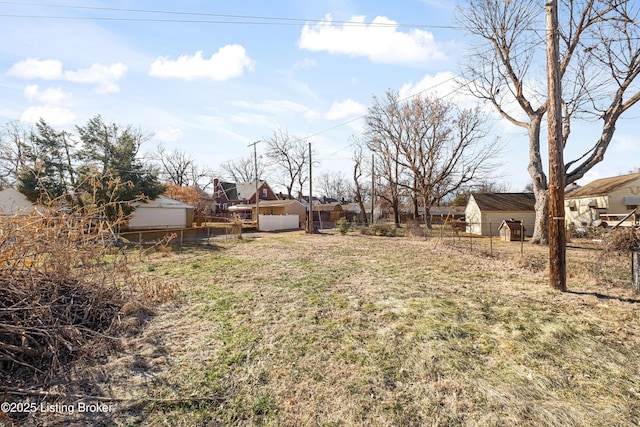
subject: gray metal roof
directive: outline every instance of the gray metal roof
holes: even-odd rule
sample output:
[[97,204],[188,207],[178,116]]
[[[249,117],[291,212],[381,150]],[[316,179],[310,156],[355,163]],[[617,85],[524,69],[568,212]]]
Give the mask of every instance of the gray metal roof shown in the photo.
[[535,198],[533,193],[474,193],[471,196],[478,206],[480,210],[488,212],[491,211],[535,211]]

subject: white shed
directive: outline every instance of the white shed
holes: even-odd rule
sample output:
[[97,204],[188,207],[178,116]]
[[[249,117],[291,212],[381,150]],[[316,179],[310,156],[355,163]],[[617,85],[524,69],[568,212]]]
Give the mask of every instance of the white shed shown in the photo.
[[145,202],[135,204],[135,210],[130,218],[128,227],[130,230],[147,229],[187,228],[193,226],[194,207],[173,199],[161,195],[155,199]]
[[486,236],[493,235],[498,235],[498,229],[503,221],[512,219],[523,221],[526,236],[531,236],[533,232],[535,224],[535,198],[533,193],[475,193],[470,196],[465,211],[465,219],[467,223],[466,232],[473,234]]
[[26,215],[32,212],[36,209],[36,206],[29,201],[25,195],[12,188],[7,188],[0,191],[0,216]]

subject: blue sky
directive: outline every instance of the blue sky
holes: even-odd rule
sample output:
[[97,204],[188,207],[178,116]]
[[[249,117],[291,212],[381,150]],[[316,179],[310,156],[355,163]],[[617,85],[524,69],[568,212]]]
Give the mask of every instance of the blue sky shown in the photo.
[[[201,164],[217,171],[223,162],[252,154],[248,144],[267,136],[279,126],[300,137],[310,137],[320,163],[316,171],[335,170],[351,176],[349,138],[362,132],[362,119],[373,95],[382,96],[391,88],[406,96],[425,89],[443,96],[451,96],[467,39],[453,21],[454,2],[443,0],[405,0],[398,2],[371,0],[282,0],[269,2],[252,0],[228,1],[196,0],[172,1],[112,0],[108,1],[36,0],[29,2],[0,2],[0,26],[4,32],[0,50],[0,124],[12,120],[35,121],[41,116],[57,129],[69,129],[100,113],[106,121],[133,125],[155,135],[144,147],[149,152],[161,143],[169,150],[185,150]],[[495,118],[491,129],[501,136],[506,146],[498,173],[517,192],[529,181],[527,173],[527,142],[523,131]],[[640,166],[635,121],[628,119],[622,123],[604,162],[580,182],[623,173]],[[469,103],[468,97],[457,97],[462,102]]]

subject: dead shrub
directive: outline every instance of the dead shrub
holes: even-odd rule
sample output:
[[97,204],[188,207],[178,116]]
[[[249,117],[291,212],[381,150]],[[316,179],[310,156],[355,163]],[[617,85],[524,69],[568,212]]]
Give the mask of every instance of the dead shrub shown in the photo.
[[425,237],[426,235],[425,228],[423,228],[421,223],[417,220],[411,220],[407,222],[407,234],[408,236],[417,237]]
[[394,237],[396,234],[396,230],[395,225],[389,224],[383,224],[377,223],[369,226],[369,235],[380,236]]
[[3,266],[0,275],[4,295],[0,300],[0,383],[17,386],[33,380],[44,383],[75,357],[93,351],[117,332],[123,317],[142,317],[150,315],[147,306],[176,297],[176,286],[153,283],[131,269],[126,256],[108,222],[100,212],[51,212],[3,218],[0,223],[0,262]]
[[234,214],[232,218],[231,227],[232,234],[236,236],[237,238],[241,240],[242,238],[243,221],[239,214]]

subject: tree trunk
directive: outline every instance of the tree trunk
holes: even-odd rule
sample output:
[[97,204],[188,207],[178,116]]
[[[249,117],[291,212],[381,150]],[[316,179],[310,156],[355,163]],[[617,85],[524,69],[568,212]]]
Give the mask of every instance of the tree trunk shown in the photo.
[[528,128],[529,136],[530,162],[528,166],[528,170],[532,180],[533,191],[535,198],[535,225],[531,242],[533,244],[537,244],[548,245],[548,188],[547,179],[543,169],[540,151],[540,130],[542,115],[539,114],[532,117]]
[[534,192],[536,201],[535,204],[535,225],[533,235],[531,239],[532,244],[548,245],[548,190],[541,190],[537,192]]
[[400,226],[399,207],[399,201],[398,199],[394,199],[392,209],[393,207],[394,217],[394,222],[396,227],[399,228]]

